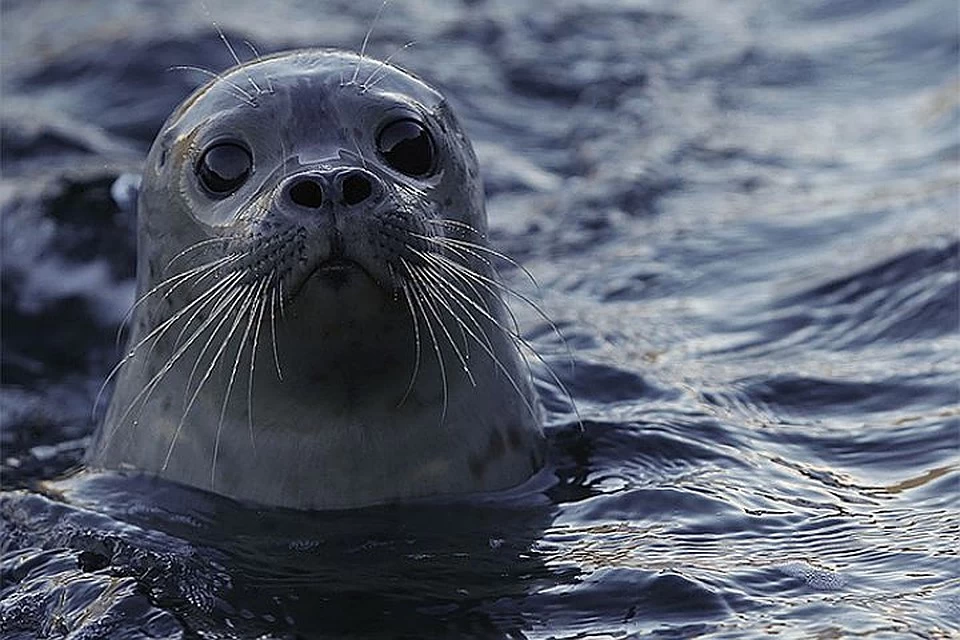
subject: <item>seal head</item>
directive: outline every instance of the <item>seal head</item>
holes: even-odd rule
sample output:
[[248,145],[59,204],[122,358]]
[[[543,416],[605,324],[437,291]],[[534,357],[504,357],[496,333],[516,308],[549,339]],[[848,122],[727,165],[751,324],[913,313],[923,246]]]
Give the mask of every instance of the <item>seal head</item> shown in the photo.
[[167,120],[147,158],[138,206],[138,295],[127,354],[115,370],[116,388],[87,460],[92,467],[139,470],[241,499],[296,508],[343,508],[438,494],[496,490],[521,483],[542,465],[541,410],[518,347],[518,339],[486,241],[486,217],[476,157],[443,96],[423,82],[394,66],[340,51],[316,49],[284,53],[236,67],[194,93]]

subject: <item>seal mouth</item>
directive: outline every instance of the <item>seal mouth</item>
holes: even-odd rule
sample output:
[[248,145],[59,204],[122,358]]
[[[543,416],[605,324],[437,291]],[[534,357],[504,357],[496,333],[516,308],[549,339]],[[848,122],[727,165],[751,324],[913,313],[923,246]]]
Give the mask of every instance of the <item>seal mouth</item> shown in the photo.
[[365,276],[376,282],[370,273],[357,261],[341,256],[336,256],[321,261],[311,270],[307,273],[303,281],[304,283],[308,280],[318,280],[338,291],[347,285],[355,278],[359,276]]
[[347,284],[351,277],[353,272],[362,269],[359,264],[354,261],[341,257],[326,260],[318,264],[311,274],[307,277],[320,279],[337,289],[339,289]]
[[325,275],[331,272],[338,272],[353,269],[363,269],[356,261],[342,257],[337,257],[322,261],[316,266],[311,275]]
[[338,290],[347,284],[356,272],[370,275],[358,262],[348,257],[343,237],[339,230],[334,230],[330,238],[331,246],[329,255],[318,262],[306,275],[305,280],[313,278],[318,279]]

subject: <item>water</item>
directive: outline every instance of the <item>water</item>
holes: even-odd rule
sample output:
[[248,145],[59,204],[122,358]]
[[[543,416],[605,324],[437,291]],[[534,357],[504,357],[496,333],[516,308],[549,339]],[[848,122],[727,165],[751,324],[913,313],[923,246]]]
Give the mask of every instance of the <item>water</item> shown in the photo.
[[575,363],[540,317],[517,304],[524,330],[573,394],[584,425],[546,375],[540,387],[550,415],[551,468],[522,490],[475,499],[314,514],[252,508],[169,484],[106,474],[48,483],[76,466],[92,429],[88,413],[98,386],[117,356],[112,337],[132,297],[133,221],[109,196],[117,175],[135,171],[163,118],[203,78],[165,69],[182,63],[223,70],[232,61],[211,25],[214,18],[240,49],[247,38],[263,52],[310,44],[357,48],[380,2],[294,2],[189,2],[10,2],[3,3],[2,244],[3,375],[0,626],[5,638],[236,637],[710,637],[950,637],[960,633],[958,430],[960,103],[958,13],[952,1],[622,1],[393,0],[373,32],[370,51],[382,58],[415,39],[395,60],[443,89],[473,138],[484,170],[494,242],[537,275],[539,291],[509,272],[510,282],[536,298],[561,328]]

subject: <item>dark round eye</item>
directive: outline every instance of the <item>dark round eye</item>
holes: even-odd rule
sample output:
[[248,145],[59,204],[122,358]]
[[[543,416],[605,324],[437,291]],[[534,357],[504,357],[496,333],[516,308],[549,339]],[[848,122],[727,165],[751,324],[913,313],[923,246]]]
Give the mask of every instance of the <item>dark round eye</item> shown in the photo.
[[424,177],[434,169],[435,149],[433,141],[428,131],[424,125],[412,119],[403,119],[391,123],[382,128],[377,139],[377,146],[381,155],[392,168],[406,175],[413,177]]
[[252,169],[252,157],[246,147],[234,142],[223,142],[215,144],[204,151],[195,169],[197,175],[203,187],[216,197],[224,197],[232,193],[245,183]]

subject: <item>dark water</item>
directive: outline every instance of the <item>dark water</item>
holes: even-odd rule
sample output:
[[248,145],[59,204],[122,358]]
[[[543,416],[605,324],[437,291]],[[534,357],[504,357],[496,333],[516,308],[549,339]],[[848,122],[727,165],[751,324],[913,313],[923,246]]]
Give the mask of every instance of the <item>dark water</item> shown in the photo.
[[203,78],[166,69],[183,63],[221,70],[232,63],[210,22],[215,18],[240,50],[248,39],[263,52],[310,44],[357,48],[380,2],[209,2],[4,1],[2,5],[2,543],[0,626],[4,638],[423,637],[815,637],[940,638],[960,636],[960,422],[958,376],[960,341],[960,101],[958,11],[952,0],[640,1],[393,0],[372,34],[371,51],[381,58],[416,39],[396,60],[443,88],[473,138],[485,173],[494,241],[538,276],[539,292],[508,272],[511,283],[534,296],[562,329],[575,364],[544,322],[518,304],[525,332],[576,397],[583,429],[555,385],[540,384],[549,415],[552,468],[522,490],[490,498],[312,514],[254,509],[169,484],[104,475],[45,485],[77,465],[91,431],[90,410],[97,387],[117,356],[112,337],[133,295],[133,218],[109,194],[118,176],[135,171],[166,114]]

